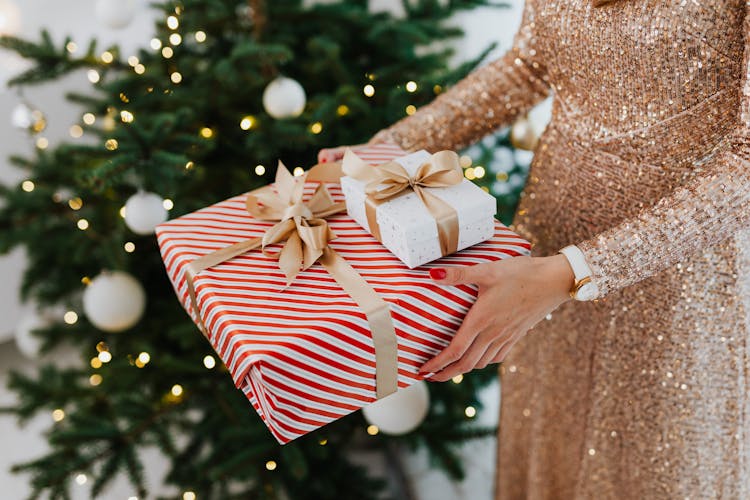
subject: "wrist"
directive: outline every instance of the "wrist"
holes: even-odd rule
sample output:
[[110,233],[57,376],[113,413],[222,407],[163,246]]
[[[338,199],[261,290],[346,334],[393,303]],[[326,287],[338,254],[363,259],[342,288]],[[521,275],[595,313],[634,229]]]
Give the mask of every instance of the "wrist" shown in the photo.
[[570,291],[575,284],[575,275],[566,257],[562,254],[558,254],[546,257],[540,257],[543,270],[543,275],[549,284],[550,292],[561,302],[565,302],[571,300]]

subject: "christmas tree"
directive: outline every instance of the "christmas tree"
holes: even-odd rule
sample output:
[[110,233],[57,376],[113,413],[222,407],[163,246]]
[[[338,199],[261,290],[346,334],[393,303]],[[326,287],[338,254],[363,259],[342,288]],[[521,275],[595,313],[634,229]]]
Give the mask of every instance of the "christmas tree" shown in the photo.
[[[464,440],[494,432],[470,425],[479,403],[476,391],[495,377],[494,367],[429,387],[431,402],[427,418],[415,431],[398,437],[378,433],[358,412],[280,448],[176,299],[166,276],[152,228],[169,213],[172,218],[271,182],[277,159],[294,169],[311,166],[320,147],[364,142],[376,132],[424,104],[473,69],[491,49],[466,63],[451,69],[448,42],[462,33],[447,22],[455,12],[487,4],[483,0],[403,1],[404,16],[370,12],[366,0],[309,5],[300,1],[184,0],[156,3],[163,14],[153,37],[137,55],[121,54],[117,47],[100,48],[92,41],[83,55],[75,55],[69,39],[56,44],[46,32],[35,42],[6,36],[0,43],[35,64],[9,83],[21,87],[55,80],[72,71],[86,70],[94,90],[67,96],[81,107],[81,120],[70,129],[75,141],[51,147],[40,138],[34,156],[11,159],[28,177],[17,186],[0,187],[0,253],[23,245],[29,258],[22,294],[42,311],[63,309],[36,331],[47,351],[62,343],[74,343],[81,352],[81,365],[70,369],[44,364],[32,378],[15,373],[9,382],[20,398],[17,406],[2,409],[24,419],[42,411],[52,412],[55,422],[48,435],[51,451],[37,460],[17,465],[14,471],[30,473],[34,494],[69,499],[69,485],[79,473],[92,478],[92,496],[100,495],[117,473],[127,473],[139,498],[147,497],[140,451],[156,445],[171,463],[165,482],[180,489],[179,498],[358,498],[377,498],[386,484],[347,458],[354,447],[368,447],[393,457],[399,447],[426,446],[435,463],[457,480],[464,473],[454,451]],[[496,183],[523,173],[504,133],[488,140],[471,154],[488,168],[464,161],[468,176],[497,191]],[[45,116],[22,103],[22,123],[32,135],[44,129]],[[500,207],[507,223],[519,190],[501,188]],[[496,176],[489,166],[499,143],[510,157]],[[106,299],[108,292],[121,297],[113,309]],[[393,498],[404,494],[395,490],[384,492]]]

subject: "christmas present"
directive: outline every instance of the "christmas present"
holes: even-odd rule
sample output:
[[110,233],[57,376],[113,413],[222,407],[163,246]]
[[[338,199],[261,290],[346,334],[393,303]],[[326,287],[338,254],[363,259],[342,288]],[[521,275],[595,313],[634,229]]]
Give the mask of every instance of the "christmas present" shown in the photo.
[[345,196],[348,214],[411,269],[491,238],[495,230],[496,199],[465,178],[456,152],[442,151],[432,155],[422,150],[373,167],[350,149],[344,156],[341,184]]
[[[409,269],[345,213],[344,198],[339,184],[340,170],[335,166],[318,165],[305,176],[295,178],[281,167],[275,184],[224,201],[160,225],[156,234],[166,269],[180,301],[226,365],[236,385],[245,395],[279,442],[286,443],[421,379],[417,368],[442,350],[450,341],[476,297],[476,287],[465,285],[453,287],[435,285],[425,269]],[[435,266],[472,265],[529,253],[529,244],[498,222],[492,239],[435,262]],[[364,160],[377,164],[405,154],[392,144],[356,151]]]

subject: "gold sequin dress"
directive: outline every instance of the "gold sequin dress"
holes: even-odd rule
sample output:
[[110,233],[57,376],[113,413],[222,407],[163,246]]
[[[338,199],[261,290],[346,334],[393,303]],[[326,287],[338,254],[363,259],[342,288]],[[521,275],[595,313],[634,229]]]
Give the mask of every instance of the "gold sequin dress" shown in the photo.
[[567,244],[577,244],[586,256],[600,291],[598,302],[567,302],[517,344],[501,368],[502,405],[498,444],[497,497],[501,499],[662,499],[750,499],[750,399],[748,373],[750,278],[750,105],[749,5],[741,0],[614,0],[597,7],[592,0],[528,0],[514,47],[505,56],[480,69],[423,108],[379,134],[409,149],[458,149],[511,122],[552,91],[554,96],[552,120],[540,141],[513,226],[533,243],[535,255],[551,255]]

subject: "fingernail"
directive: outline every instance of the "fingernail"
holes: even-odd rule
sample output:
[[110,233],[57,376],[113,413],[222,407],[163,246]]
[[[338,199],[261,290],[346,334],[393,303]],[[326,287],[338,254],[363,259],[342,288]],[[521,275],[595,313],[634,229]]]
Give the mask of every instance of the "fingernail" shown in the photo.
[[320,163],[327,163],[328,160],[327,157],[323,157],[322,159],[321,157]]
[[432,268],[429,272],[430,277],[435,280],[441,280],[446,278],[447,274],[446,270],[442,268]]

